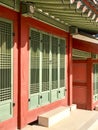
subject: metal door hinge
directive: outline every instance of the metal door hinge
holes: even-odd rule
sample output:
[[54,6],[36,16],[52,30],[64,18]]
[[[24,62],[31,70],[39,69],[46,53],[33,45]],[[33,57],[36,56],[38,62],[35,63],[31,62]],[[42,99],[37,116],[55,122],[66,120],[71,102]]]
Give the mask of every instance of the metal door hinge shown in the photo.
[[30,35],[29,40],[31,40],[31,36]]
[[13,103],[13,108],[15,105],[15,103]]
[[12,36],[13,34],[13,38],[15,36],[15,32],[13,32]]
[[28,102],[30,102],[30,98],[29,97]]
[[40,42],[43,43],[43,39],[41,39]]

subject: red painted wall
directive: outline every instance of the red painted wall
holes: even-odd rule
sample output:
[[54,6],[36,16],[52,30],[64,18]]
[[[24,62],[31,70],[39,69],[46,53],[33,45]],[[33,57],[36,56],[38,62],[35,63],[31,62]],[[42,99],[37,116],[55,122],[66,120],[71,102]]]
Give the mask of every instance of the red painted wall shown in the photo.
[[[48,111],[62,105],[67,105],[67,98],[63,100],[58,101],[53,103],[52,104],[41,107],[34,110],[28,110],[28,97],[29,91],[28,93],[29,83],[29,65],[29,31],[31,27],[40,30],[62,37],[69,39],[68,38],[68,34],[61,30],[57,28],[51,26],[47,24],[32,18],[33,19],[26,17],[20,16],[21,24],[20,32],[21,32],[20,50],[19,52],[20,54],[20,72],[20,88],[19,103],[20,101],[19,111],[20,111],[18,119],[19,123],[19,128],[21,128],[27,125],[27,123],[29,123],[37,119],[37,116],[40,114]],[[66,59],[68,58],[66,54]],[[67,41],[67,45],[68,47],[68,43]],[[68,63],[67,61],[66,64]]]
[[[90,59],[87,60],[87,86],[86,84],[87,88],[87,90],[86,88],[87,93],[85,93],[85,90],[81,91],[81,97],[85,96],[84,95],[83,93],[87,94],[86,95],[87,97],[87,101],[84,99],[86,102],[86,109],[88,109],[93,110],[96,104],[98,104],[98,102],[94,102],[93,99],[93,63],[98,62],[98,60]],[[87,42],[82,40],[74,39],[73,37],[73,48],[89,52],[93,53],[98,54],[98,45],[93,43]],[[74,93],[74,97],[76,95],[78,98],[77,94],[78,92],[77,90],[73,90],[75,94]],[[85,73],[86,72],[81,70],[81,75],[82,75],[86,76]],[[76,71],[74,70],[72,71],[75,71],[72,76],[76,76],[76,73],[77,69]],[[81,62],[77,60],[77,64],[78,64]],[[75,100],[75,97],[72,98]]]
[[14,42],[13,43],[13,56],[14,54],[13,61],[14,71],[13,69],[14,74],[13,72],[14,78],[14,85],[13,83],[14,87],[13,85],[14,89],[14,104],[15,102],[14,111],[14,117],[6,121],[2,122],[0,122],[0,130],[16,130],[17,124],[17,106],[18,100],[17,102],[18,87],[18,27],[17,29],[18,23],[18,13],[14,12],[13,10],[7,9],[4,7],[0,6],[0,17],[3,18],[13,21],[14,29],[15,36],[13,38]]
[[73,103],[77,104],[77,106],[78,108],[87,109],[87,65],[86,61],[80,60],[82,61],[75,61],[74,59],[73,64]]

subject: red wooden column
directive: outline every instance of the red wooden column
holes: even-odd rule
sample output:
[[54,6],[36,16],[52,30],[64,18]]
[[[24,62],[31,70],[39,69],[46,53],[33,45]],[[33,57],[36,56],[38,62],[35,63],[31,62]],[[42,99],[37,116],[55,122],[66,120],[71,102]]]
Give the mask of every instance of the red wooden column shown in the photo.
[[93,75],[92,77],[93,70],[92,66],[93,62],[92,64],[92,60],[90,57],[87,61],[87,108],[88,110],[92,110],[93,108]]
[[72,96],[73,98],[72,94],[73,96],[72,91],[72,85],[73,81],[72,74],[73,76],[72,71],[72,35],[69,35],[69,39],[68,52],[68,105],[71,105],[73,101]]
[[23,15],[19,14],[19,29],[20,33],[18,34],[20,34],[19,39],[19,53],[18,57],[19,59],[19,80],[18,78],[19,82],[19,85],[18,90],[19,88],[18,99],[18,105],[19,103],[18,110],[18,129],[20,129],[26,126],[28,122],[27,121],[28,104],[28,92],[29,94],[28,90],[29,86],[28,88],[29,80],[28,75],[29,69],[28,65],[29,61],[29,31],[27,22],[27,18],[22,16]]

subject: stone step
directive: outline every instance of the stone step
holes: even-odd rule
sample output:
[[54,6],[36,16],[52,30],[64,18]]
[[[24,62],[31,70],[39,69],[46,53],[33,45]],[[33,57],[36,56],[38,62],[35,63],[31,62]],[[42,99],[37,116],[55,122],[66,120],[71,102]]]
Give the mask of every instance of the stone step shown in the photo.
[[73,104],[70,106],[70,110],[73,111],[77,109],[77,105],[76,104]]
[[50,127],[55,124],[62,120],[63,119],[69,116],[70,114],[71,107],[70,109],[70,107],[66,107],[62,106],[63,107],[59,107],[55,109],[43,114],[39,116],[38,121],[39,125],[45,126],[46,127]]

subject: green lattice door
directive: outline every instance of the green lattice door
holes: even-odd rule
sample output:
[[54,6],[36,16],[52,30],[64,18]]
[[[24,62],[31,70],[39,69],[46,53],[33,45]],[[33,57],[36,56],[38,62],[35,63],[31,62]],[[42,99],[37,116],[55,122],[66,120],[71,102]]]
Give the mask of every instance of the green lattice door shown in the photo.
[[59,72],[58,77],[58,89],[59,87],[58,94],[58,98],[60,99],[65,98],[65,90],[66,92],[65,83],[65,50],[66,52],[65,48],[66,50],[65,46],[66,48],[65,44],[65,40],[61,39],[59,41],[59,59],[58,63],[59,61],[58,74]]
[[39,99],[40,87],[39,89],[40,85],[40,68],[39,70],[40,66],[40,32],[33,30],[31,30],[30,33],[30,38],[31,36],[30,43],[30,87],[29,102],[29,108],[32,109],[30,108],[35,108],[39,106]]
[[12,75],[13,70],[12,57],[12,22],[0,18],[0,121],[6,120],[12,117],[13,115],[13,73]]
[[50,94],[49,79],[49,57],[50,43],[50,36],[46,34],[42,34],[42,38],[41,36],[42,40],[41,39],[42,43],[41,46],[42,44],[42,75],[41,73],[42,81],[41,97],[40,101],[42,102],[40,102],[42,106],[43,105],[46,104],[50,102]]
[[52,84],[51,89],[51,102],[56,101],[58,98],[58,46],[59,48],[58,38],[54,37],[52,37],[51,41],[53,42],[51,44],[52,48],[51,46],[52,58],[52,76],[51,74],[52,78],[52,83],[51,86]]
[[51,77],[52,76],[51,91],[51,102],[53,102],[60,99],[65,98],[65,89],[66,91],[65,86],[65,40],[63,39],[61,39],[57,37],[52,37],[52,43],[51,41],[52,46],[51,49],[52,55],[51,53],[52,57],[52,73]]
[[94,101],[98,101],[98,63],[94,63],[96,64],[93,64],[93,93]]
[[29,71],[30,77],[29,102],[29,109],[33,109],[43,105],[45,105],[55,101],[61,99],[65,97],[65,40],[48,34],[34,29],[31,29],[30,32],[30,73]]
[[49,79],[49,50],[50,46],[49,48],[50,39],[49,35],[42,33],[36,30],[31,29],[30,33],[31,37],[30,42],[30,86],[29,103],[29,108],[32,109],[42,105],[46,104],[50,102],[50,96]]

